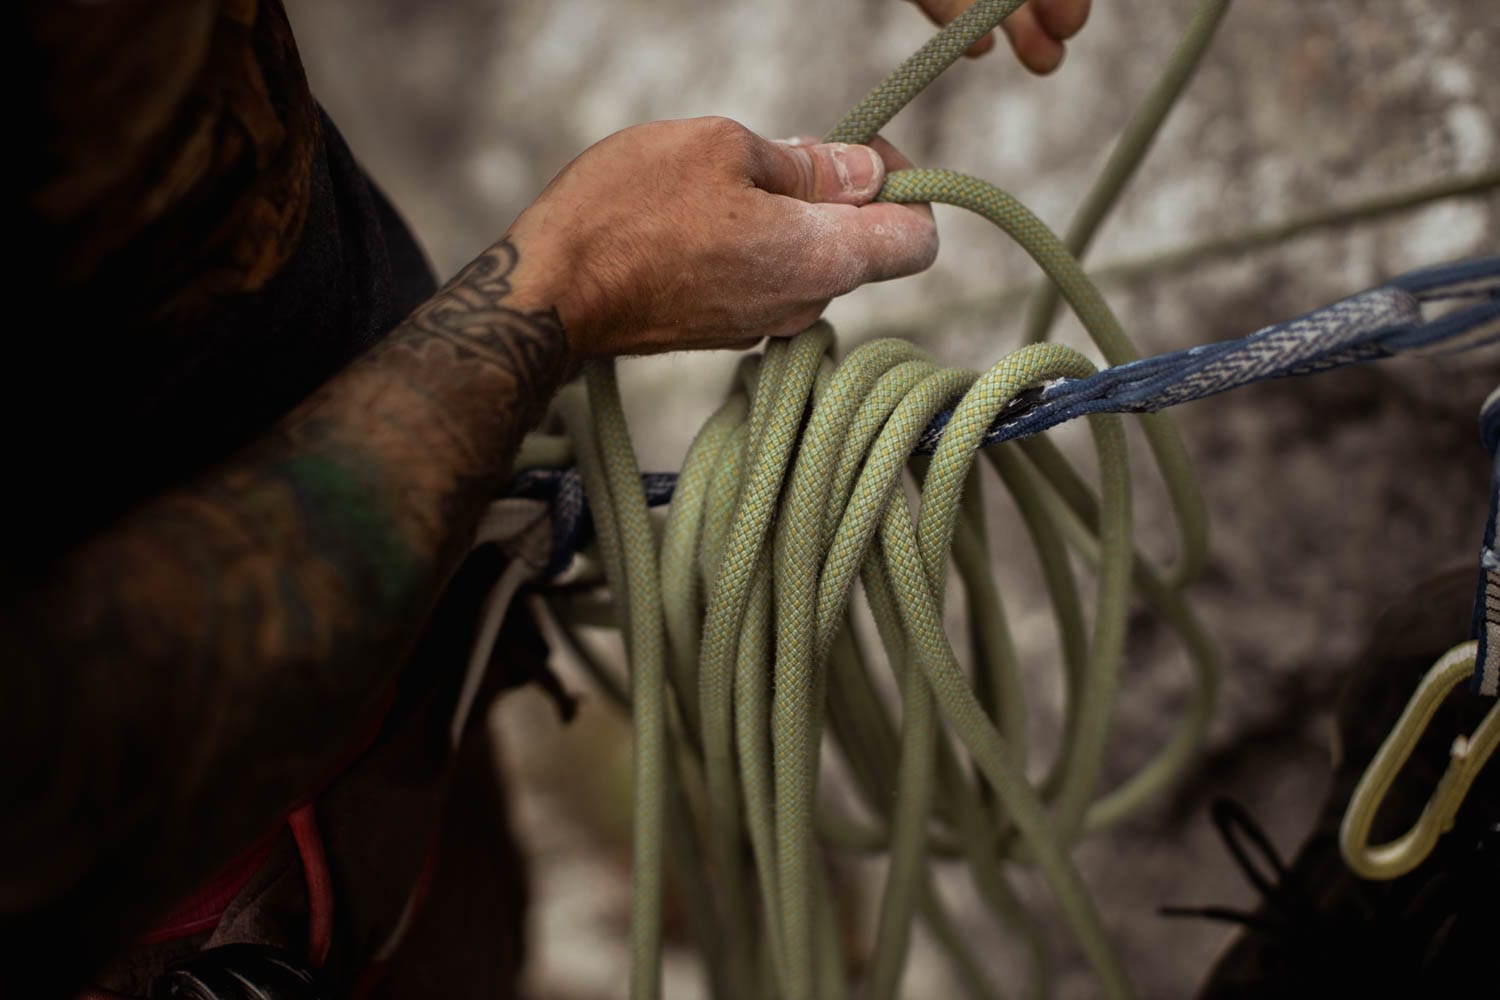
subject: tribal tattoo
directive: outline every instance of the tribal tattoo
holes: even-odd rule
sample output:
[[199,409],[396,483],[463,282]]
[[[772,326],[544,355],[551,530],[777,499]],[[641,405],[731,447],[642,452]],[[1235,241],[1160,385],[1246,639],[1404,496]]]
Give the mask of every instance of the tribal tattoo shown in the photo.
[[[108,857],[129,857],[127,846],[173,842],[157,827],[196,813],[193,836],[240,836],[263,827],[326,772],[392,679],[447,578],[467,548],[484,505],[501,485],[522,434],[538,419],[569,365],[566,338],[556,311],[545,303],[522,302],[513,285],[520,257],[505,240],[477,259],[370,352],[320,389],[255,445],[191,487],[159,496],[59,561],[45,581],[0,612],[0,639],[12,658],[0,675],[0,700],[14,724],[0,739],[0,800],[10,804],[0,835],[0,858],[63,857],[67,865],[4,871],[0,924],[103,877]],[[221,781],[237,774],[255,777],[226,798]]]

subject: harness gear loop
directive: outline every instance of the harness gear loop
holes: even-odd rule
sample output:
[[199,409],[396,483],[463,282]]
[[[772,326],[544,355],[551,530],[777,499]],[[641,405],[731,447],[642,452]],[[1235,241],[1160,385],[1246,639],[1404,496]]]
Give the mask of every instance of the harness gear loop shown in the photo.
[[1399,719],[1371,761],[1353,793],[1340,830],[1340,849],[1349,867],[1361,877],[1374,880],[1390,880],[1409,873],[1429,857],[1439,838],[1451,829],[1471,785],[1500,743],[1500,701],[1493,705],[1471,736],[1457,735],[1450,750],[1450,763],[1414,826],[1394,840],[1376,846],[1369,843],[1371,829],[1390,787],[1422,737],[1434,714],[1453,689],[1473,674],[1477,653],[1477,642],[1470,640],[1455,646],[1442,656],[1426,674]]

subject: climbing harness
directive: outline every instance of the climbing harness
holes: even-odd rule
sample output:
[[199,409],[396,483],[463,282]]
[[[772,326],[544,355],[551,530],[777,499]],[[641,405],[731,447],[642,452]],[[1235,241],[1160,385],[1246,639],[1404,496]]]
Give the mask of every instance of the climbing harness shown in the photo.
[[[1206,561],[1207,517],[1181,441],[1162,408],[1257,381],[1402,354],[1500,342],[1500,257],[1432,268],[1241,339],[1141,360],[1078,259],[1144,154],[1222,20],[1228,0],[1202,0],[1164,76],[1126,129],[1064,242],[1010,195],[978,179],[942,170],[901,170],[888,175],[880,200],[958,204],[992,220],[1034,258],[1055,290],[1036,300],[1025,345],[983,373],[943,367],[908,341],[872,340],[835,364],[833,331],[825,322],[742,361],[727,398],[696,435],[678,475],[640,474],[611,362],[594,362],[558,399],[555,424],[526,439],[511,496],[493,507],[481,538],[497,544],[525,534],[525,564],[547,578],[568,571],[574,585],[532,598],[562,641],[633,718],[632,997],[659,996],[664,868],[669,861],[715,997],[844,997],[851,993],[825,855],[885,852],[890,858],[862,995],[896,997],[914,920],[922,920],[974,997],[1000,995],[953,922],[932,878],[933,865],[963,863],[988,913],[1020,936],[1029,957],[1032,995],[1049,993],[1053,948],[1028,917],[1011,879],[1019,865],[1039,872],[1108,996],[1130,996],[1128,975],[1069,853],[1078,840],[1125,817],[1179,776],[1203,740],[1219,676],[1214,645],[1182,595]],[[1018,656],[992,570],[980,457],[1012,497],[1036,554],[1060,644],[1065,708],[1058,750],[1045,769],[1027,760],[1026,717]],[[1179,637],[1195,682],[1179,728],[1136,773],[1101,791],[1130,602],[1138,600]],[[829,134],[829,141],[864,142],[1022,0],[979,0],[884,80]],[[1177,527],[1175,562],[1162,567],[1133,541],[1131,480],[1120,413],[1134,413],[1168,492]],[[1077,350],[1044,342],[1059,296],[1077,315],[1108,367],[1101,372]],[[1039,431],[1086,416],[1097,467],[1092,480]],[[597,661],[574,629],[600,623],[617,626],[626,641],[628,682]],[[846,766],[861,809],[836,806],[817,795],[825,735]],[[967,656],[961,660],[943,626],[951,564],[967,610]],[[483,615],[496,623],[520,584],[508,573]],[[1462,766],[1442,797],[1440,815],[1477,767]],[[471,662],[482,670],[496,630],[485,625]],[[853,609],[860,593],[883,656],[871,656],[867,620]],[[1089,567],[1093,592],[1085,597],[1078,566]],[[664,522],[649,510],[671,498]]]

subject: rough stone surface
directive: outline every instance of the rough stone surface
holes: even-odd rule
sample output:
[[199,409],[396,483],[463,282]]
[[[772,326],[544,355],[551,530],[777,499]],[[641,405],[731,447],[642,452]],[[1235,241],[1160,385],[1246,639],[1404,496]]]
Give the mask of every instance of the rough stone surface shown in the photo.
[[[1500,372],[1495,353],[1459,359],[1410,360],[1249,389],[1177,411],[1214,519],[1214,560],[1195,602],[1221,644],[1228,672],[1207,758],[1176,796],[1079,850],[1079,860],[1144,997],[1188,996],[1224,937],[1218,926],[1157,918],[1160,902],[1250,904],[1253,898],[1207,824],[1207,801],[1227,793],[1248,805],[1287,854],[1306,830],[1326,783],[1328,707],[1375,613],[1408,584],[1475,549],[1487,482],[1472,418]],[[925,21],[896,0],[531,0],[365,1],[304,0],[291,10],[315,88],[357,151],[411,221],[444,274],[490,243],[557,169],[592,141],[636,121],[710,113],[729,115],[770,136],[822,131],[927,35]],[[1099,263],[1124,260],[1335,204],[1500,164],[1499,20],[1484,0],[1345,0],[1322,4],[1238,3],[1181,105],[1089,257]],[[887,134],[916,160],[994,179],[1059,229],[1167,56],[1192,4],[1097,0],[1092,20],[1055,77],[1037,81],[999,55],[955,67],[895,121]],[[503,705],[498,718],[518,774],[521,817],[534,851],[537,898],[534,996],[564,998],[620,996],[626,958],[625,729],[598,704],[563,733],[528,694]],[[1110,286],[1108,297],[1147,353],[1246,333],[1424,264],[1500,249],[1500,199],[1493,193],[1302,237],[1280,247]],[[893,328],[918,336],[944,361],[983,366],[1017,343],[1021,311],[985,309],[987,297],[1032,279],[1025,256],[982,221],[940,208],[944,250],[930,274],[857,292],[830,312],[847,340]],[[627,399],[645,466],[672,468],[726,379],[733,359],[673,357],[625,365]],[[1186,667],[1170,640],[1143,626],[1135,631],[1112,736],[1111,768],[1130,768],[1169,732],[1186,695]],[[1012,527],[995,529],[996,561],[1027,662],[1039,756],[1060,709],[1052,633]],[[1002,983],[1020,974],[1015,947],[981,918],[971,890],[952,879],[946,888]],[[1137,525],[1149,548],[1171,551],[1161,494],[1140,461]],[[907,994],[932,997],[951,985],[929,945],[918,939]],[[668,959],[669,997],[695,995],[693,965],[675,946]],[[1092,997],[1097,987],[1065,944],[1063,994]],[[1043,914],[1055,921],[1041,885],[1022,879]],[[1065,322],[1060,336],[1081,344],[1079,330]]]

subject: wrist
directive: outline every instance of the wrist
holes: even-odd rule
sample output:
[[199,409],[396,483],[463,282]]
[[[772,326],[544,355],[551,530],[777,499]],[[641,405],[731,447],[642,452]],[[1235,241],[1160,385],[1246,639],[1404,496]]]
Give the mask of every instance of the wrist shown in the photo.
[[516,300],[528,309],[555,309],[565,337],[569,372],[594,355],[588,346],[598,341],[593,331],[598,327],[597,311],[592,305],[593,296],[588,293],[589,283],[581,263],[582,256],[564,234],[574,227],[554,220],[552,225],[544,225],[532,216],[537,210],[535,205],[518,218],[505,236],[519,255],[512,280]]
[[378,357],[407,384],[419,385],[422,399],[447,412],[444,425],[472,438],[464,450],[483,455],[508,454],[576,364],[568,336],[556,308],[554,287],[549,276],[558,273],[527,257],[511,238],[505,237],[477,257],[416,311],[378,349]]

